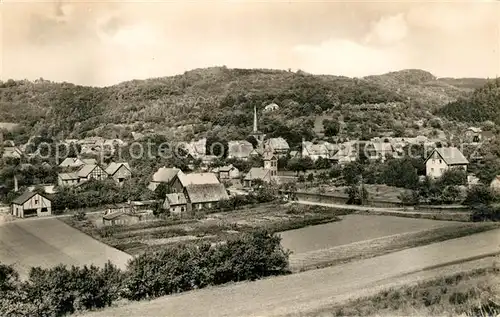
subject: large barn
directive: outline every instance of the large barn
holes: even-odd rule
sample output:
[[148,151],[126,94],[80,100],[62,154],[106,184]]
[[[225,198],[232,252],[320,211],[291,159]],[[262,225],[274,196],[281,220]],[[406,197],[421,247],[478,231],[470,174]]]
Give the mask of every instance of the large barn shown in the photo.
[[22,218],[36,216],[44,216],[51,215],[52,208],[50,199],[38,193],[34,192],[25,192],[25,193],[13,200],[11,204],[11,211],[14,216]]

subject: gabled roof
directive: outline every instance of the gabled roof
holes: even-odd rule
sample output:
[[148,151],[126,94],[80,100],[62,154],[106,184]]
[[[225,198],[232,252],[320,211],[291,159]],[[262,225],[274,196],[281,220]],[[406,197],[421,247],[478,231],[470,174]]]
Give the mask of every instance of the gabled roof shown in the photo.
[[219,183],[217,184],[202,184],[190,185],[186,187],[187,194],[191,203],[197,203],[214,202],[229,199],[229,197],[225,188],[224,185]]
[[249,142],[245,140],[237,140],[235,141],[229,141],[228,144],[228,155],[229,157],[242,158],[246,158],[250,156],[250,154],[253,150],[253,145]]
[[271,152],[264,152],[263,156],[263,160],[274,160],[272,159],[276,160],[277,159],[275,155]]
[[113,162],[109,164],[105,171],[109,175],[113,175],[123,166],[130,171],[130,167],[128,163],[126,163],[122,162],[118,163]]
[[483,130],[477,127],[470,127],[466,129],[469,130],[475,133],[481,133],[482,131]]
[[229,172],[234,169],[238,169],[231,164],[228,165],[224,166],[218,168],[218,171],[221,172]]
[[206,173],[192,173],[188,174],[180,173],[179,172],[178,177],[183,187],[186,187],[190,185],[216,184],[220,184],[220,183],[215,174],[210,172]]
[[266,145],[274,150],[289,150],[289,146],[287,142],[284,138],[280,137],[276,138],[271,138],[265,141],[265,143]]
[[168,201],[169,205],[174,205],[172,206],[179,205],[183,205],[187,204],[186,198],[185,198],[184,194],[180,193],[171,193],[166,195],[166,200]]
[[80,166],[85,164],[85,162],[78,158],[67,157],[58,165],[61,167],[80,167]]
[[178,173],[182,173],[181,169],[175,168],[174,168],[160,167],[157,172],[154,173],[152,178],[153,182],[158,182],[169,183]]
[[454,147],[445,147],[441,148],[435,148],[426,160],[426,163],[430,157],[436,152],[438,153],[440,157],[444,160],[447,165],[459,165],[468,164],[469,162],[467,159],[458,148]]
[[[12,201],[12,204],[22,205],[23,204],[27,201],[39,193],[28,191],[27,191]],[[47,199],[48,199],[47,197],[40,194],[39,195],[41,196]]]
[[18,147],[14,146],[15,147],[4,147],[3,150],[3,157],[20,157],[22,156],[22,152]]
[[270,171],[267,169],[260,167],[254,167],[250,169],[250,170],[245,176],[244,180],[251,180],[260,179],[266,181],[270,180]]
[[377,153],[379,154],[391,152],[394,152],[394,149],[391,143],[385,142],[372,142],[374,148]]
[[77,175],[80,177],[86,177],[96,168],[101,168],[97,165],[93,164],[91,165],[86,165],[82,166],[82,168],[78,171]]
[[80,177],[76,174],[78,173],[59,173],[58,176],[60,178],[63,180],[74,180],[79,178]]

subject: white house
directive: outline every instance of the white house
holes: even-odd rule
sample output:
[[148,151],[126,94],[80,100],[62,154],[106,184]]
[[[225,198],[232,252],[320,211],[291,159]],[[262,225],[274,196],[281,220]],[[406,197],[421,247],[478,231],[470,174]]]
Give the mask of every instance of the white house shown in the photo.
[[46,197],[35,192],[30,192],[28,191],[23,194],[12,201],[11,206],[11,211],[14,216],[22,218],[26,217],[35,216],[44,216],[51,215],[51,200]]
[[426,166],[426,175],[433,178],[437,178],[441,177],[446,170],[453,168],[458,168],[463,169],[466,173],[468,163],[469,163],[467,159],[458,148],[454,147],[435,148],[428,157],[425,162]]
[[490,185],[490,188],[495,192],[499,194],[500,194],[500,175],[497,175],[493,180]]

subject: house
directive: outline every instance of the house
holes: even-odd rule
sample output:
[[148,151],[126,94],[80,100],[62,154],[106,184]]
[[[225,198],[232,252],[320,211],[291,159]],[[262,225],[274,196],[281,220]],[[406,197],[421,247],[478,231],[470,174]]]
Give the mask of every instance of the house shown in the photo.
[[215,168],[211,171],[214,173],[218,176],[219,180],[226,180],[238,178],[240,174],[239,170],[231,164],[229,165]]
[[293,150],[289,152],[289,156],[291,159],[294,158],[300,158],[301,156],[300,152],[295,150]]
[[103,180],[107,178],[108,176],[106,172],[99,165],[93,164],[91,165],[86,165],[82,166],[80,170],[77,173],[80,182],[85,181],[87,181],[91,179],[99,180]]
[[289,152],[290,148],[286,140],[281,137],[277,137],[279,138],[271,138],[264,141],[264,150],[269,150],[278,155],[279,156],[285,156]]
[[180,146],[183,147],[190,156],[195,159],[201,158],[205,156],[206,154],[206,142],[207,140],[208,139],[204,138],[196,141],[192,141],[189,143],[183,142],[185,143],[180,143]]
[[220,184],[220,181],[217,179],[216,174],[209,172],[205,173],[192,173],[186,174],[182,173],[178,173],[174,178],[171,185],[170,192],[184,192],[184,190],[187,186],[192,185],[215,184]]
[[78,184],[80,179],[77,173],[59,173],[58,176],[58,186],[72,186]]
[[493,180],[490,185],[490,188],[495,192],[498,194],[500,194],[500,175],[497,175]]
[[151,191],[155,191],[159,184],[163,183],[168,184],[170,184],[178,173],[182,173],[181,169],[175,168],[168,168],[164,166],[164,167],[159,168],[153,175],[152,180],[148,186],[148,187]]
[[279,109],[279,107],[276,103],[272,103],[270,104],[265,106],[263,112],[270,112],[275,111]]
[[74,158],[68,157],[64,159],[59,165],[60,168],[79,168],[84,165],[85,165],[85,161],[84,163],[80,158]]
[[180,215],[186,212],[187,210],[187,201],[185,195],[182,193],[169,193],[171,194],[166,194],[166,197],[163,204],[163,208],[167,210],[173,215]]
[[14,146],[12,147],[3,147],[3,151],[4,152],[0,153],[2,158],[21,158],[23,155],[23,153],[18,147]]
[[227,192],[223,184],[221,184],[214,173],[189,173],[191,174],[178,173],[175,177],[170,188],[170,193],[182,193],[186,197],[187,203],[187,210],[189,211],[197,209],[210,208],[214,207],[216,202],[223,200],[228,198]]
[[338,147],[334,144],[326,142],[322,142],[318,144],[313,144],[315,143],[302,140],[302,157],[310,157],[314,161],[320,158],[331,159],[335,154],[338,150]]
[[11,206],[11,212],[14,216],[22,218],[34,216],[44,216],[51,215],[51,200],[45,196],[35,192],[28,191],[24,193],[12,201]]
[[270,173],[271,177],[277,176],[278,166],[278,159],[277,155],[274,154],[269,152],[266,152],[263,157],[264,169],[266,169],[270,171]]
[[233,141],[229,141],[228,144],[228,153],[227,158],[231,159],[232,158],[234,159],[247,160],[250,156],[253,150],[253,145],[249,142],[245,140],[237,140]]
[[132,175],[130,167],[128,163],[117,163],[113,162],[108,165],[108,166],[105,171],[108,176],[115,180],[118,184],[122,184],[126,179],[130,179]]
[[219,183],[220,184],[194,184],[186,186],[185,192],[186,192],[190,206],[190,210],[200,210],[204,208],[209,209],[215,207],[218,202],[229,199],[229,197],[225,188],[224,185]]
[[437,178],[441,177],[446,170],[453,168],[458,168],[463,169],[466,173],[467,169],[468,161],[459,149],[455,147],[444,147],[434,149],[428,157],[425,162],[426,168],[426,175],[433,178]]
[[343,142],[339,147],[339,148],[338,152],[333,155],[332,160],[336,162],[341,165],[356,161],[358,157],[358,147],[356,142],[354,141]]
[[253,186],[255,181],[257,180],[261,180],[264,182],[270,183],[272,179],[271,176],[271,171],[262,167],[254,167],[250,169],[250,170],[245,176],[243,180],[243,186],[246,187],[251,187]]
[[467,185],[470,187],[476,186],[476,185],[480,184],[480,179],[476,176],[473,174],[469,174],[467,177]]
[[385,161],[386,159],[390,157],[394,157],[396,153],[394,146],[391,143],[387,142],[371,142],[367,144],[366,148],[368,152],[372,154],[372,156],[368,158],[375,159],[380,159],[381,161]]
[[481,141],[481,135],[482,131],[480,128],[474,127],[468,127],[464,133],[466,143],[467,142],[472,143],[476,143]]

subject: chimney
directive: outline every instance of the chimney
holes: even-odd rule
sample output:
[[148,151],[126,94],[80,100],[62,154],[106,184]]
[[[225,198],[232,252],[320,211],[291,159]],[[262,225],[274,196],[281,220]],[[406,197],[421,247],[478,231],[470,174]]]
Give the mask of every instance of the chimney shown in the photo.
[[18,182],[17,175],[14,175],[14,192],[18,192],[19,190],[18,186]]

